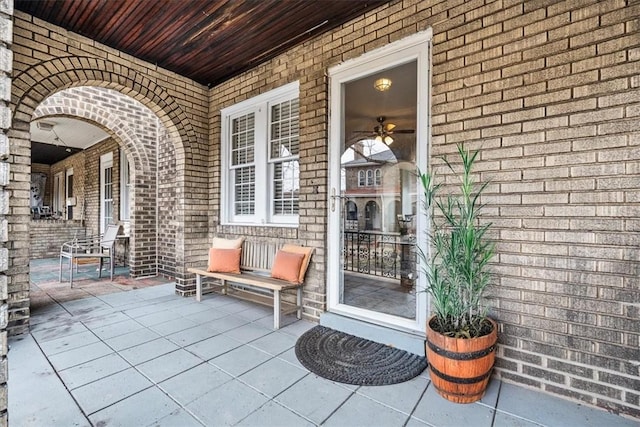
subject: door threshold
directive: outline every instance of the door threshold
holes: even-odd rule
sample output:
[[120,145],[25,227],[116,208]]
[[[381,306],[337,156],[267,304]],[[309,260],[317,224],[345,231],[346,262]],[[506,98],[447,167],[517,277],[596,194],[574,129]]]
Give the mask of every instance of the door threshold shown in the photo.
[[413,333],[382,326],[361,320],[330,312],[321,313],[320,320],[320,325],[352,335],[360,337],[406,351],[421,356],[425,356],[425,336],[421,333]]

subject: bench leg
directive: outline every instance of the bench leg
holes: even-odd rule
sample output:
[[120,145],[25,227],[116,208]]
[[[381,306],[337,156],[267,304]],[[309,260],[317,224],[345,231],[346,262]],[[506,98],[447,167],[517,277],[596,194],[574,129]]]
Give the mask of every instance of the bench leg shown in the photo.
[[297,312],[296,316],[298,320],[302,318],[302,287],[298,287],[297,290],[296,300],[297,308]]
[[201,275],[197,274],[196,275],[196,301],[200,302],[202,297],[202,279]]
[[279,329],[280,327],[280,313],[281,315],[280,306],[280,301],[281,303],[280,295],[280,291],[278,290],[274,290],[274,323],[274,329]]
[[225,295],[227,295],[228,294],[227,281],[222,279],[221,280],[222,290],[222,294]]

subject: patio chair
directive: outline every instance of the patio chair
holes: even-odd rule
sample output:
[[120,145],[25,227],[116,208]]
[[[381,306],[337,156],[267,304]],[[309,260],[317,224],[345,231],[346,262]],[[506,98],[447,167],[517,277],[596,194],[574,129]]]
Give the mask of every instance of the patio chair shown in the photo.
[[99,259],[99,265],[98,270],[100,279],[102,274],[103,262],[107,257],[109,261],[110,279],[113,280],[115,252],[115,242],[119,229],[119,225],[108,225],[101,239],[76,239],[64,243],[61,247],[60,256],[59,281],[62,282],[62,274],[63,258],[69,259],[69,278],[70,286],[73,287],[73,265],[81,259]]

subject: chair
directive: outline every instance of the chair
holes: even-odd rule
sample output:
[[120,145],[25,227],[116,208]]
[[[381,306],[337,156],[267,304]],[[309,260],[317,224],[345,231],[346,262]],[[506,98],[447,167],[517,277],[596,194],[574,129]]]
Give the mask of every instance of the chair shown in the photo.
[[99,261],[99,278],[101,278],[103,263],[106,258],[109,258],[110,270],[110,279],[113,280],[115,252],[115,242],[119,229],[119,225],[108,225],[101,239],[76,239],[64,243],[61,247],[60,256],[59,281],[62,282],[62,274],[63,258],[69,259],[69,276],[70,286],[73,287],[73,269],[74,261],[77,265],[78,259],[86,259],[97,258]]
[[48,218],[52,216],[52,212],[50,206],[42,206],[38,208],[38,211],[40,218]]

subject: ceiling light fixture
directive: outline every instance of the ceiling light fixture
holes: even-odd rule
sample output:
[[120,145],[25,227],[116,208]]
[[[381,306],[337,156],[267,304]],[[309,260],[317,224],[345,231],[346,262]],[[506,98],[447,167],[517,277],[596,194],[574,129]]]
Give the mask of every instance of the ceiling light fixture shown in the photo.
[[51,130],[54,134],[55,135],[54,140],[56,146],[58,146],[62,145],[67,153],[71,153],[73,151],[72,150],[58,135],[53,128],[53,125],[51,129]]
[[390,89],[392,83],[391,79],[387,78],[379,78],[381,79],[377,79],[374,83],[374,88],[379,91],[382,92],[386,91]]
[[36,123],[39,130],[46,131],[48,132],[53,130],[54,124],[54,123],[47,122],[43,121],[39,121]]
[[375,141],[378,142],[383,142],[388,145],[392,144],[394,141],[394,140],[391,136],[385,135],[383,136],[379,135],[375,137]]

